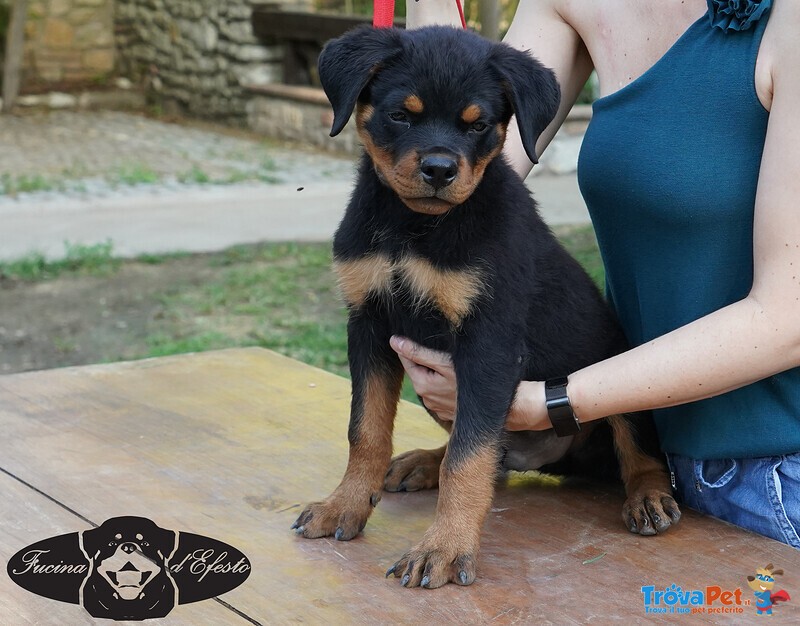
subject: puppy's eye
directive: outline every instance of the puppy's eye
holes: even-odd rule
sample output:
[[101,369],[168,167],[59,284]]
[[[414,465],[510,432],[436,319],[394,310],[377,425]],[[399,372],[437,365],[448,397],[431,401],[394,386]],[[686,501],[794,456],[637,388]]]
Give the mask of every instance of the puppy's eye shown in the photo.
[[486,123],[482,121],[475,121],[470,127],[470,131],[478,133],[484,132],[488,127]]
[[391,120],[395,122],[402,123],[408,123],[409,119],[406,113],[402,111],[391,111],[388,115]]

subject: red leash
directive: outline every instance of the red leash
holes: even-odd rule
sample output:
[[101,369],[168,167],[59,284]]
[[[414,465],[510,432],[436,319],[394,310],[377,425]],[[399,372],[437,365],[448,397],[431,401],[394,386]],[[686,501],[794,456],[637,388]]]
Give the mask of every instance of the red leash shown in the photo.
[[[373,26],[376,28],[389,28],[393,26],[394,18],[395,0],[374,0]],[[458,9],[462,27],[466,29],[466,23],[461,0],[455,0]]]

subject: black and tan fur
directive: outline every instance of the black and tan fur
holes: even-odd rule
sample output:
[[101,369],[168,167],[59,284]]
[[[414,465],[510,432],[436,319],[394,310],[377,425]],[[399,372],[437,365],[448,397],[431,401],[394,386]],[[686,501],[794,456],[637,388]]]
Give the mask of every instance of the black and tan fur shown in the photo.
[[[595,476],[603,469],[623,477],[628,497],[622,517],[631,530],[646,535],[664,531],[680,518],[664,467],[641,443],[652,425],[644,416],[617,417],[585,425],[579,437],[559,439],[550,432],[506,433],[503,426],[519,382],[563,376],[626,349],[624,336],[592,281],[558,243],[540,218],[525,186],[500,155],[511,115],[516,114],[525,149],[533,160],[536,139],[555,114],[560,97],[554,75],[527,54],[456,29],[435,27],[413,31],[358,29],[328,44],[320,59],[320,78],[334,108],[333,135],[341,131],[355,108],[357,129],[365,149],[354,193],[334,240],[335,267],[349,311],[348,344],[353,390],[349,433],[350,457],[342,482],[326,500],[309,505],[293,526],[304,537],[334,536],[342,541],[355,537],[364,527],[384,488],[393,491],[440,487],[435,520],[421,541],[389,570],[407,586],[438,587],[448,582],[470,584],[474,579],[481,527],[492,500],[495,479],[500,469],[541,469],[572,473],[589,468]],[[395,333],[452,355],[458,384],[456,417],[446,449],[410,451],[391,461],[393,421],[404,372],[388,341]]]

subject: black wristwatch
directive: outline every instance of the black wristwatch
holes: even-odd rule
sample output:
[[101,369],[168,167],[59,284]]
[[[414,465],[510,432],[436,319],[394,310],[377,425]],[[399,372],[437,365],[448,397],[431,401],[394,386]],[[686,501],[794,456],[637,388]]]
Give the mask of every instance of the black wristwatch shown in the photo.
[[556,435],[560,437],[574,435],[580,432],[581,425],[578,419],[573,412],[566,390],[568,382],[567,377],[560,377],[547,380],[545,383],[546,406],[549,418],[552,424]]

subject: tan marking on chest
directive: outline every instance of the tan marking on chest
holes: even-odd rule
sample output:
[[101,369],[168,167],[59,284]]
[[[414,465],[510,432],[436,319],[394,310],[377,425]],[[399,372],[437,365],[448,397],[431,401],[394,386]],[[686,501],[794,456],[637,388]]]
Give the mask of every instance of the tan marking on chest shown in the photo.
[[334,268],[343,297],[349,306],[362,306],[369,295],[390,295],[393,278],[396,274],[417,305],[430,304],[443,314],[453,327],[459,327],[472,310],[477,298],[485,292],[482,273],[476,268],[454,270],[437,268],[427,260],[413,256],[406,256],[395,262],[384,255],[372,255],[358,259],[345,261],[334,261]]
[[474,268],[460,270],[438,269],[425,259],[411,256],[404,258],[398,263],[403,281],[415,299],[431,303],[454,327],[458,327],[472,310],[477,298],[485,292],[481,272]]
[[394,265],[389,258],[381,255],[373,255],[346,261],[334,261],[333,266],[334,270],[337,275],[339,287],[347,304],[353,306],[362,306],[370,293],[377,293],[388,292],[391,287],[391,282]]
[[339,286],[346,303],[351,306],[362,306],[369,295],[387,295],[391,292],[393,276],[397,275],[416,303],[433,305],[455,328],[459,327],[472,310],[478,297],[485,293],[482,272],[475,268],[459,270],[440,269],[421,257],[408,256],[394,262],[384,255],[372,255],[348,261],[334,261],[333,268],[338,278]]

